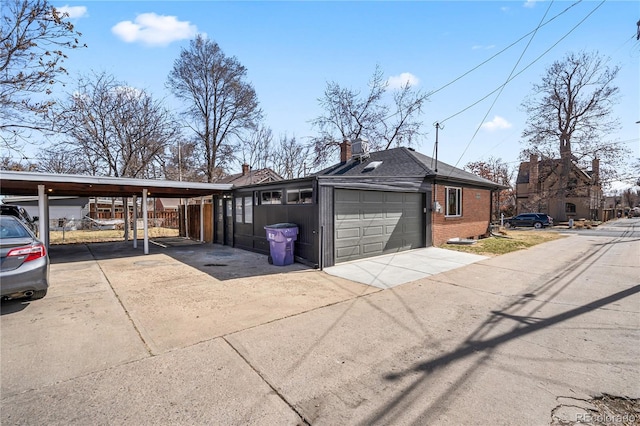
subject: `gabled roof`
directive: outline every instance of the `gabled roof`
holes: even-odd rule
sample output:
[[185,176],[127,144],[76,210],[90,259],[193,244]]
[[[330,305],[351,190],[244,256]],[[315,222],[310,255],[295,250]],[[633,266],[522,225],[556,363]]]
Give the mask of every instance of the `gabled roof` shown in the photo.
[[[402,147],[370,153],[369,159],[362,161],[352,159],[346,162],[342,162],[325,169],[314,175],[324,177],[354,177],[403,178],[411,177],[420,178],[430,178],[436,181],[444,181],[470,184],[483,187],[502,188],[503,186],[489,180],[440,161],[436,163],[434,159],[409,148]],[[370,170],[366,167],[375,162],[382,162],[378,166]]]
[[216,182],[219,183],[232,184],[237,187],[266,182],[280,181],[284,179],[270,168],[263,168],[265,169],[251,170],[245,174],[241,173],[226,176]]
[[[538,162],[538,176],[541,181],[547,179],[562,163],[560,159],[543,159]],[[519,169],[516,181],[517,184],[528,184],[530,179],[530,161],[520,163]],[[575,173],[586,181],[590,181],[592,177],[592,171],[583,169],[578,166],[575,161],[571,161],[571,168]]]

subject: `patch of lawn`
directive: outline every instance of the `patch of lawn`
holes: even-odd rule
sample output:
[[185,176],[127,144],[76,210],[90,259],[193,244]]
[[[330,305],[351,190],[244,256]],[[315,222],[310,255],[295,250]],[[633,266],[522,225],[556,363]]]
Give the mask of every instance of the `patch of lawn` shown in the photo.
[[472,253],[487,256],[496,256],[523,249],[539,244],[561,238],[565,238],[561,234],[554,232],[532,230],[528,231],[502,231],[499,237],[490,237],[478,240],[475,244],[469,245],[443,244],[441,248]]
[[[50,231],[50,244],[56,244],[90,243],[95,242],[124,241],[124,230],[76,230],[74,231],[63,231],[54,231]],[[168,228],[154,227],[149,229],[149,238],[168,237],[174,237],[178,236],[178,230]],[[138,229],[137,235],[138,239],[144,239],[144,234],[142,229]],[[133,231],[131,229],[128,236],[133,239]]]

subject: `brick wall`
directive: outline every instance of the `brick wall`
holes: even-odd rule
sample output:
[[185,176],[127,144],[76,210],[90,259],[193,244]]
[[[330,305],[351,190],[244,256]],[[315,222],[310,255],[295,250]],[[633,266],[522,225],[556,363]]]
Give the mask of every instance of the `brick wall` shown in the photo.
[[477,238],[486,234],[489,226],[490,208],[490,191],[482,189],[462,188],[462,216],[458,217],[446,217],[445,185],[438,184],[436,191],[436,198],[442,207],[442,213],[432,212],[433,246],[439,246],[445,244],[451,238]]

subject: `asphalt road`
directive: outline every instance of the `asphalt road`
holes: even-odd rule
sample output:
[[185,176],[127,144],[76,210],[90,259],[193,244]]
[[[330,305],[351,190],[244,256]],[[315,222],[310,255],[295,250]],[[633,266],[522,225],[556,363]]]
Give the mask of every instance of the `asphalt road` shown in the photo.
[[180,424],[447,425],[637,424],[637,413],[608,413],[613,422],[603,423],[592,401],[601,395],[640,398],[640,240],[635,219],[622,219],[591,230],[580,230],[564,238],[384,290],[347,282],[318,271],[301,271],[218,280],[160,253],[138,259],[102,257],[78,252],[70,262],[55,264],[57,273],[66,273],[61,293],[27,305],[2,305],[2,388],[0,420],[2,425],[103,424],[127,425]]

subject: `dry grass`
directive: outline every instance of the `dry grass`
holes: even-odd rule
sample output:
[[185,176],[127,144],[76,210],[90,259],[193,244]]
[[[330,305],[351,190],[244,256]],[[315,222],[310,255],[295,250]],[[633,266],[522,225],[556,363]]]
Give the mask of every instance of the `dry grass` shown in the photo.
[[531,230],[529,231],[502,231],[499,237],[491,237],[478,240],[474,245],[459,245],[445,244],[440,248],[443,248],[488,256],[495,256],[519,250],[528,248],[532,246],[565,237],[556,232]]
[[[97,242],[118,241],[124,241],[124,230],[78,230],[74,231],[60,231],[50,231],[50,244],[56,244],[91,243]],[[178,236],[178,230],[158,227],[149,228],[149,238],[166,237],[173,237]],[[144,235],[142,229],[138,229],[138,239],[143,239]],[[130,230],[129,238],[133,238],[133,232]]]

